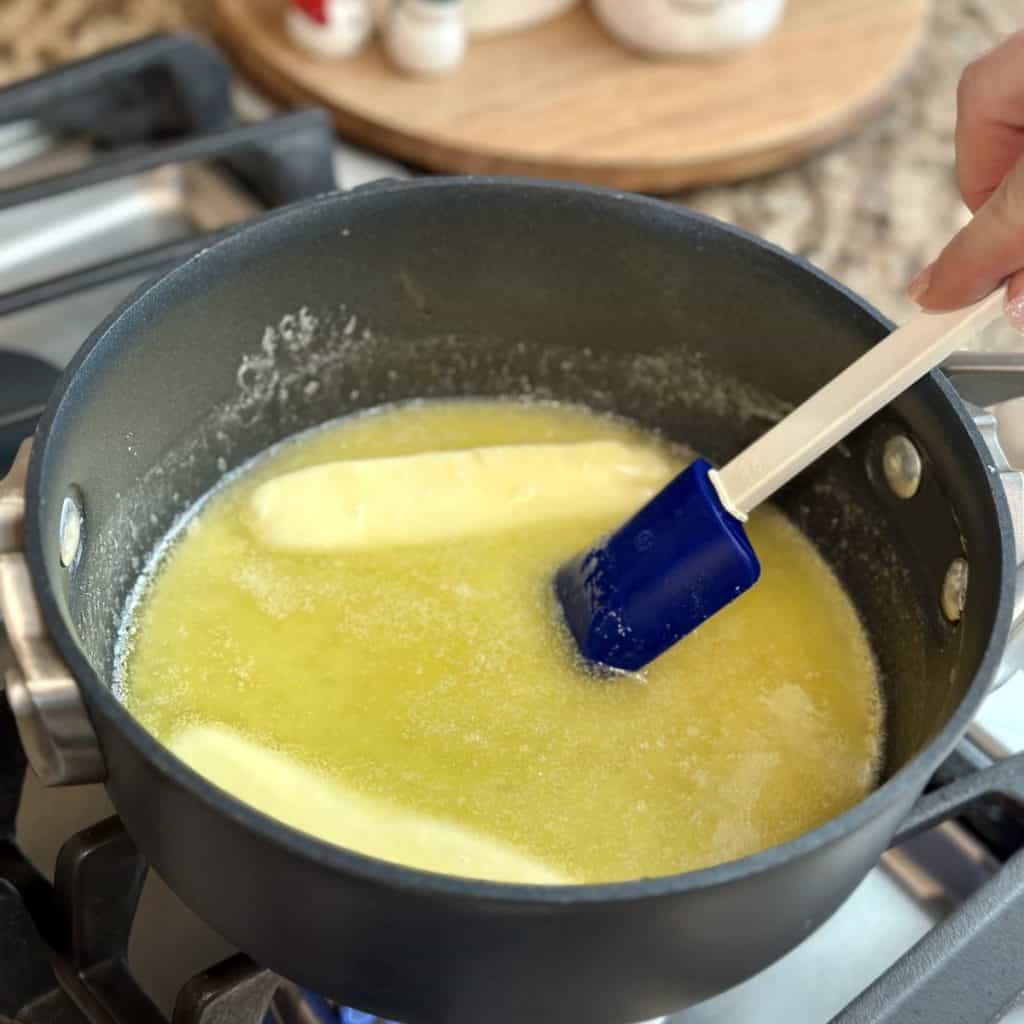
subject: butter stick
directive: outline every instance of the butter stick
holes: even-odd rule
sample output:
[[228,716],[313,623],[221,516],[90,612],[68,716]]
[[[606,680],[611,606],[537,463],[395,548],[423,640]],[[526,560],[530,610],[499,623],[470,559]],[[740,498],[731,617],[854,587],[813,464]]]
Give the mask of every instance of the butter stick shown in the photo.
[[566,884],[574,880],[534,857],[502,841],[455,822],[403,808],[385,799],[362,794],[336,780],[328,779],[290,757],[220,726],[198,725],[188,727],[172,738],[168,748],[211,782],[264,813],[309,834],[360,853],[430,871],[496,881],[535,884]]
[[568,444],[532,444],[489,447],[327,463],[283,474],[260,485],[250,497],[248,526],[259,541],[271,549],[290,551],[336,551],[430,544],[549,521],[598,516],[626,517],[636,511],[669,480],[675,471],[668,459],[654,448],[609,440]]

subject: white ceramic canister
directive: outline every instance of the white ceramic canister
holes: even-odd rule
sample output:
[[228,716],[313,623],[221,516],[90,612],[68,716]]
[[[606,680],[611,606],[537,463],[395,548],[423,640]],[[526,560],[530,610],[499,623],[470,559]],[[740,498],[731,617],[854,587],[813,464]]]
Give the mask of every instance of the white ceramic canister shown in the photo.
[[710,56],[722,54],[754,43],[766,36],[777,26],[784,12],[786,0],[591,0],[594,12],[611,36],[630,49],[654,56]]

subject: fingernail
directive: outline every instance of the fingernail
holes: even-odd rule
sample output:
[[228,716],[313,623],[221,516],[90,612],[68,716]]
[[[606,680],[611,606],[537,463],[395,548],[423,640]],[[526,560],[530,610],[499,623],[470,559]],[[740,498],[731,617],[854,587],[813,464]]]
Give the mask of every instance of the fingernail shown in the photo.
[[1010,324],[1019,332],[1024,333],[1024,293],[1014,297],[1008,297],[1006,302],[1005,311],[1006,317]]
[[908,296],[912,301],[917,302],[922,298],[929,288],[932,276],[934,264],[930,264],[917,273],[907,287],[906,292]]

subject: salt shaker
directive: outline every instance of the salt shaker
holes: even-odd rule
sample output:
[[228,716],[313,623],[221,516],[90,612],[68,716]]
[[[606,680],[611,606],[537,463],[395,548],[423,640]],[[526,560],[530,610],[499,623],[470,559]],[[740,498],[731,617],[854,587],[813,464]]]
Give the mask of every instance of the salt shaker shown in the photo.
[[462,0],[395,0],[383,26],[385,45],[390,58],[400,70],[417,75],[441,75],[454,70],[463,62],[467,41],[467,31]]
[[786,0],[592,0],[593,11],[611,36],[627,47],[655,56],[688,55],[692,56],[717,55],[752,44],[770,33],[781,20]]
[[303,50],[316,56],[331,59],[338,59],[350,56],[359,51],[368,40],[373,30],[373,18],[369,0],[290,0],[286,13],[286,29],[291,40]]

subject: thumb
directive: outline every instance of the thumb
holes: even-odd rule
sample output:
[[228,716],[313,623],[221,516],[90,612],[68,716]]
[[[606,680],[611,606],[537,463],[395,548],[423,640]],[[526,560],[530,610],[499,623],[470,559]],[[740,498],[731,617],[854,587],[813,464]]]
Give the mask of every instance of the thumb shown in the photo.
[[970,222],[950,242],[935,261],[914,279],[908,289],[909,296],[925,309],[936,311],[956,309],[980,300],[1009,278],[1008,313],[1019,328],[1024,328],[1024,157],[1004,177],[996,191],[977,211]]

